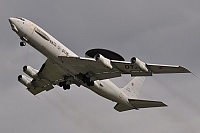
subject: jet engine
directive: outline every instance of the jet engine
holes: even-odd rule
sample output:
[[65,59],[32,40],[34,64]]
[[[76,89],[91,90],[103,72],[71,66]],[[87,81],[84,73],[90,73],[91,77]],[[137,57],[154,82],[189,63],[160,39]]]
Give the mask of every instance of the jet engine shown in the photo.
[[143,62],[138,59],[139,58],[134,57],[132,58],[131,59],[131,63],[136,64],[142,71],[147,72],[148,72],[148,68],[146,67],[146,63]]
[[39,71],[35,69],[30,66],[24,66],[23,69],[24,74],[25,73],[34,79],[37,79],[38,78],[38,74],[37,74]]
[[95,60],[99,62],[105,66],[106,67],[110,69],[114,68],[113,67],[111,63],[111,60],[107,58],[100,54],[96,54],[94,58],[95,58]]
[[32,87],[32,83],[30,82],[33,80],[29,78],[24,75],[19,75],[18,77],[18,81],[24,85],[29,88]]

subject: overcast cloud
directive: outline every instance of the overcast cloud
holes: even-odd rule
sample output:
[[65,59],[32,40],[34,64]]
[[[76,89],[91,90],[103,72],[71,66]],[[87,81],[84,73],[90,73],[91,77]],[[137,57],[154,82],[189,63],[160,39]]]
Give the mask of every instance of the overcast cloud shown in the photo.
[[[97,95],[86,88],[73,86],[69,91],[65,91],[61,88],[57,87],[52,91],[43,93],[35,97],[28,92],[23,85],[17,81],[17,75],[22,74],[22,66],[27,65],[39,69],[46,59],[45,57],[29,45],[22,48],[19,46],[20,38],[12,31],[8,21],[8,17],[23,17],[32,21],[44,29],[56,38],[66,46],[80,56],[84,56],[85,52],[92,48],[104,48],[119,52],[127,61],[135,56],[146,62],[153,63],[181,65],[192,71],[196,76],[200,77],[200,63],[199,59],[200,55],[200,0],[103,0],[60,0],[56,1],[50,0],[19,0],[15,1],[7,0],[1,0],[0,9],[0,59],[1,63],[0,90],[0,131],[3,133],[9,133],[13,132],[18,133],[26,132],[30,133],[45,132],[51,133],[76,132],[86,133],[91,132],[104,133],[108,132],[123,133],[127,132],[148,133],[167,133],[171,132],[176,133],[199,133],[200,129],[199,125],[200,121],[200,79],[191,74],[156,75],[147,78],[140,95],[140,99],[161,100],[169,106],[165,108],[142,109],[138,111],[133,110],[121,113],[116,112],[113,108],[115,104]],[[116,83],[119,87],[123,87],[132,78],[128,76],[124,77],[111,80]]]

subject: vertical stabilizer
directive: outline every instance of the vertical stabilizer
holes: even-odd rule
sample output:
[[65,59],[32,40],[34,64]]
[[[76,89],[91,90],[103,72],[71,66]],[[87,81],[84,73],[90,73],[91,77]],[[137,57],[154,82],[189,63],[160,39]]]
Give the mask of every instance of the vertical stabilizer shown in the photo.
[[128,95],[126,96],[130,99],[135,98],[137,98],[144,82],[145,78],[146,77],[136,77],[130,81],[127,85],[122,88],[122,92],[126,95]]

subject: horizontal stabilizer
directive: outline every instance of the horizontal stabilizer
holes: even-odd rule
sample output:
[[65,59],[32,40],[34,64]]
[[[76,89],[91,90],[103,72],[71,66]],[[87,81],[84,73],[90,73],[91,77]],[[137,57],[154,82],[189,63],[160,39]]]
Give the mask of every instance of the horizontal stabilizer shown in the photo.
[[120,112],[126,111],[130,110],[135,109],[135,108],[127,106],[123,104],[119,103],[117,103],[114,108],[116,110]]
[[163,107],[168,106],[162,102],[158,101],[153,101],[143,100],[133,99],[129,99],[129,103],[133,106],[132,107],[124,105],[125,104],[117,103],[114,108],[114,109],[120,112],[131,110],[133,109],[138,110],[141,108],[146,108],[159,107]]
[[161,107],[168,106],[162,102],[158,101],[151,101],[145,100],[133,99],[129,99],[129,102],[135,109],[144,108],[159,107]]

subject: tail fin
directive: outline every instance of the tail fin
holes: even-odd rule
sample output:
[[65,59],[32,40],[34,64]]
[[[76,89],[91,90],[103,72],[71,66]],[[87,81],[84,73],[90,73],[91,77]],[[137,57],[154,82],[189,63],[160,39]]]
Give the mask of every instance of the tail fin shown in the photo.
[[134,79],[130,81],[127,85],[123,87],[121,91],[126,95],[128,95],[126,96],[130,99],[134,99],[132,98],[136,99],[138,96],[144,82],[145,78],[146,77],[135,77]]

